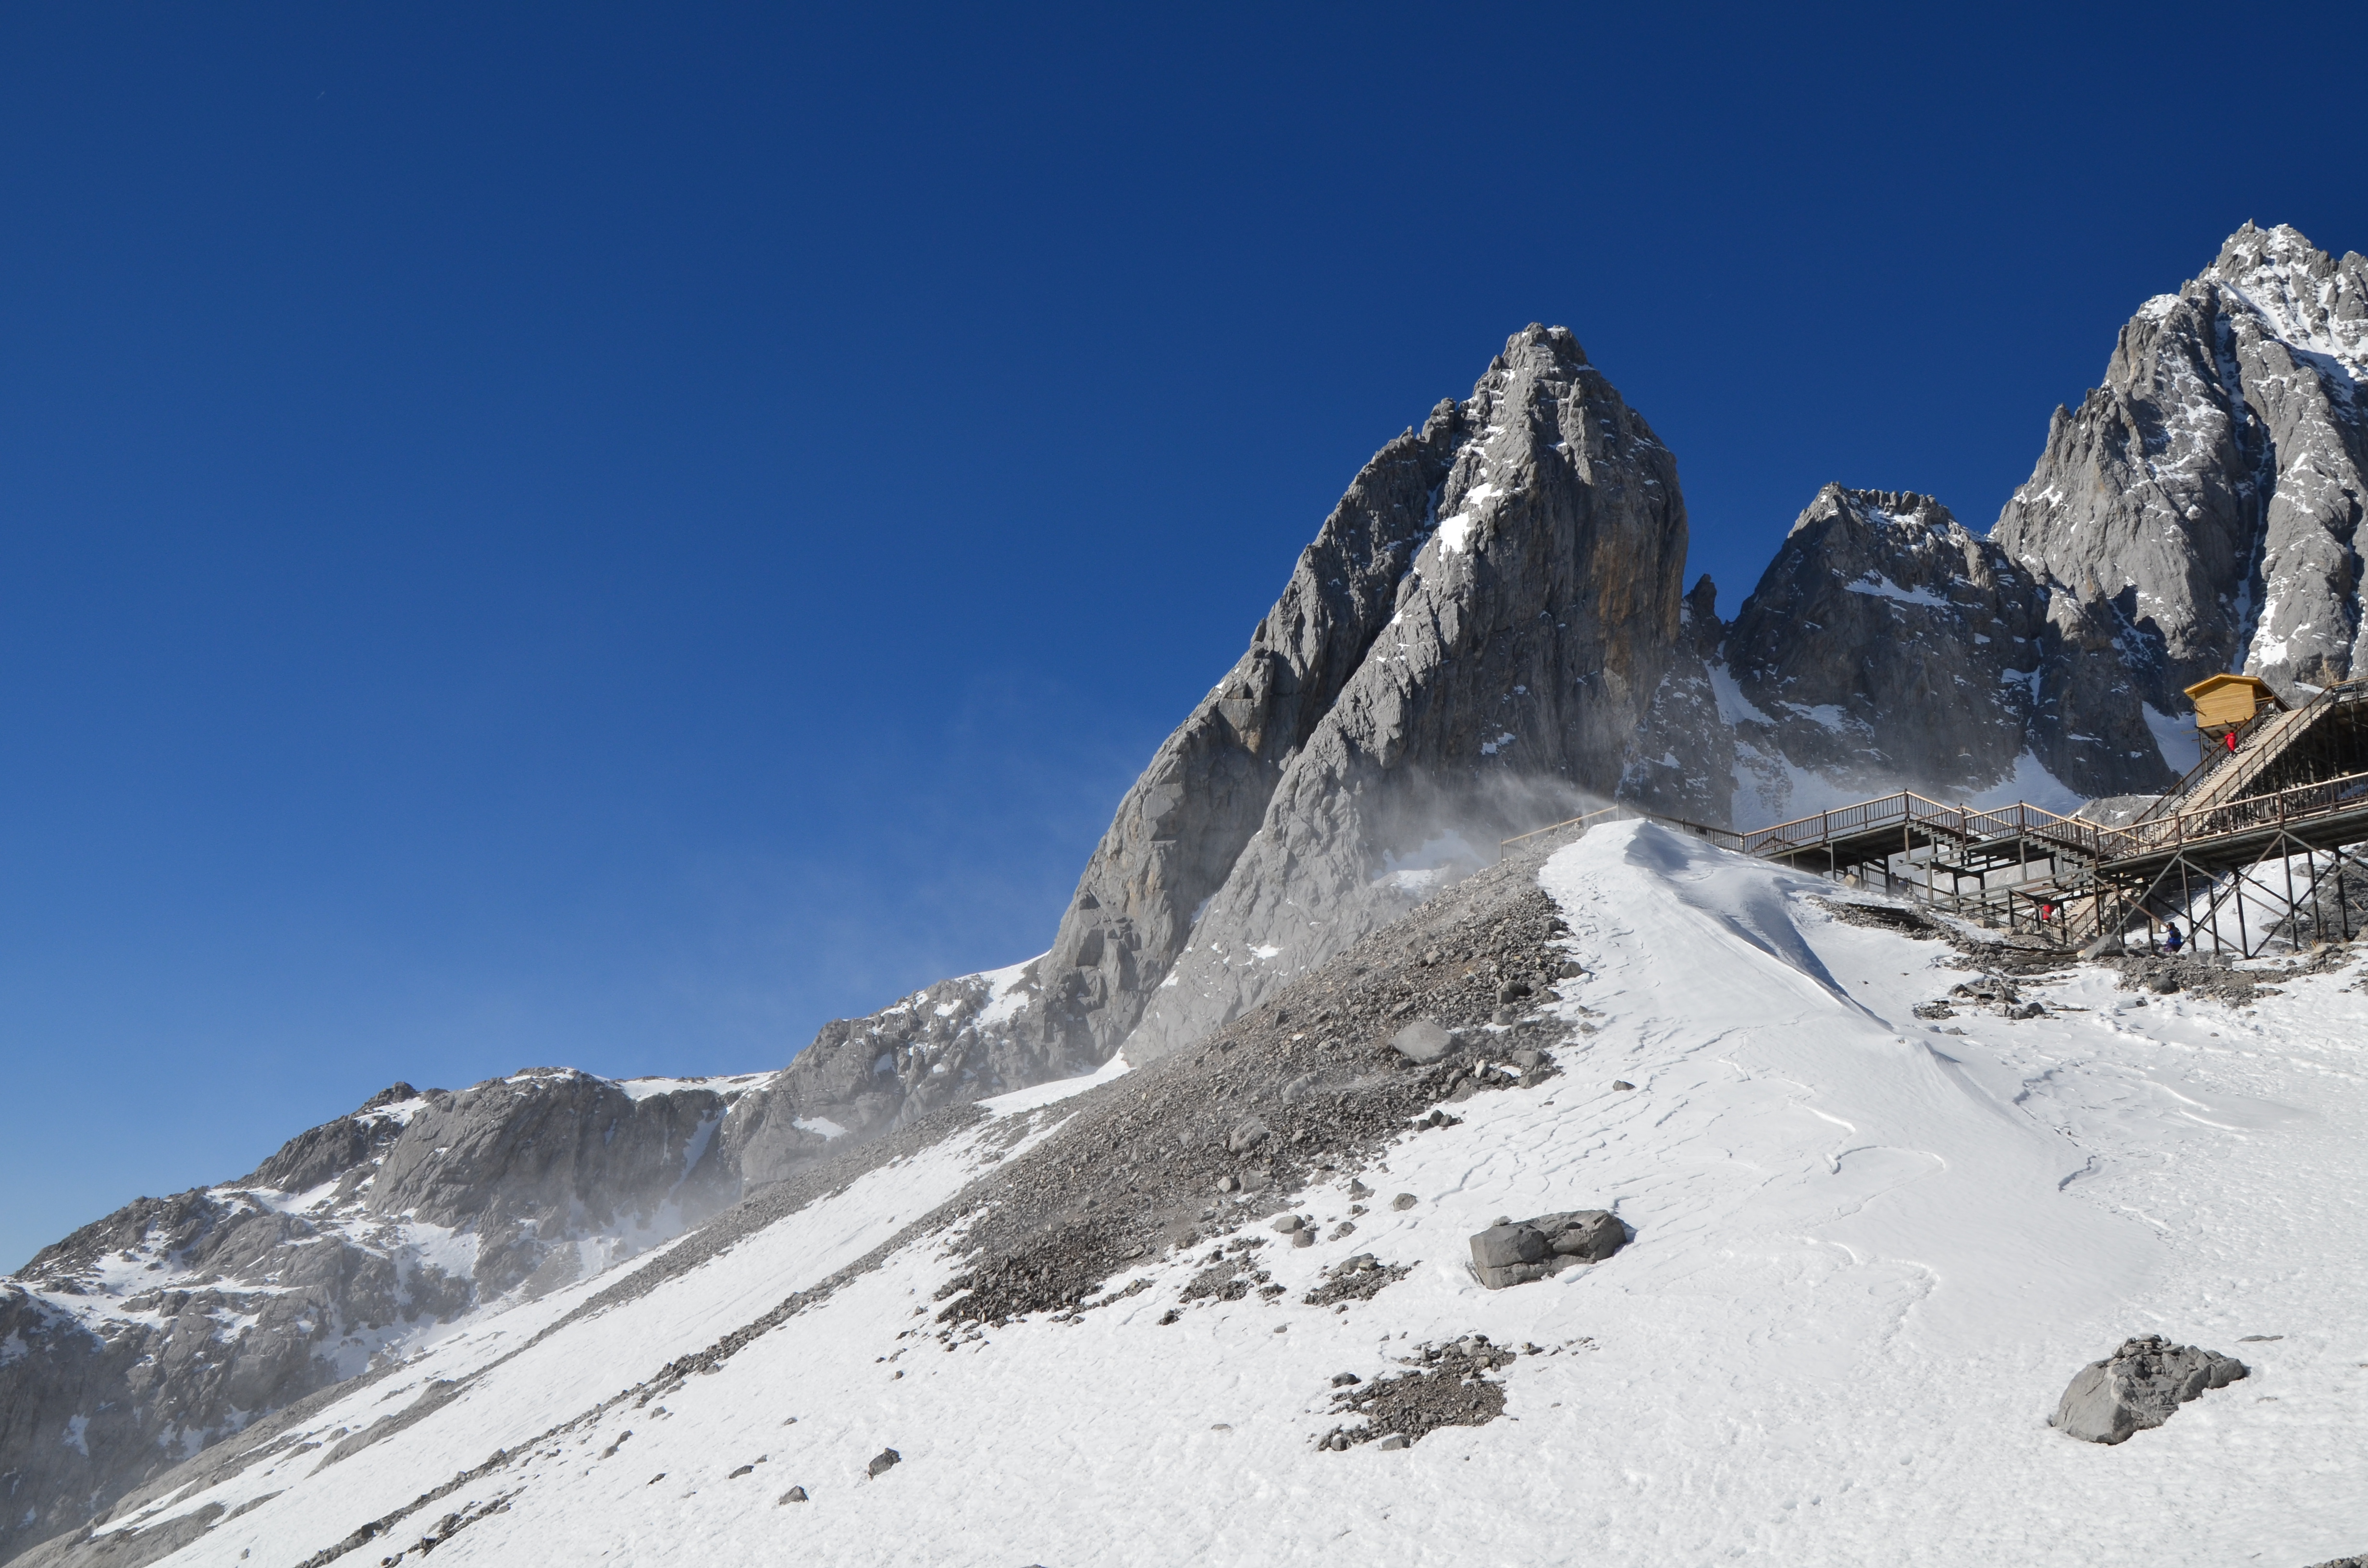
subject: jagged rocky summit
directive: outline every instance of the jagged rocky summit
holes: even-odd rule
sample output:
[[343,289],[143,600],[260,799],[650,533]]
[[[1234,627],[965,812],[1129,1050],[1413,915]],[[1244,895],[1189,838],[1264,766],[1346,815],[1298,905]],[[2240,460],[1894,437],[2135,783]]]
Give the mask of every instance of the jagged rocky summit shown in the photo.
[[2368,453],[2368,257],[2330,257],[2289,226],[2260,230],[2248,223],[2232,236],[2210,267],[2179,291],[2148,301],[2122,330],[2104,381],[2075,411],[2056,410],[2038,467],[2006,506],[1992,535],[2008,555],[2112,606],[2124,634],[2120,650],[2146,701],[2161,713],[2180,711],[2180,689],[2214,672],[2241,669],[2289,692],[2298,681],[2325,686],[2362,669],[2359,551]]
[[2180,688],[2214,669],[2245,668],[2292,692],[2357,670],[2368,264],[2248,223],[2197,280],[2146,304],[2122,333],[2100,389],[2053,419],[2038,466],[1984,539],[1931,496],[1828,485],[1811,499],[1730,622],[1707,578],[1684,590],[1687,519],[1674,457],[1561,327],[1516,333],[1464,400],[1442,402],[1360,471],[1235,663],[1160,746],[1093,852],[1047,952],[1006,970],[944,980],[867,1017],[833,1021],[778,1074],[639,1086],[553,1071],[380,1102],[305,1135],[242,1182],[134,1205],[49,1250],[0,1291],[0,1483],[51,1501],[0,1520],[0,1559],[97,1509],[166,1460],[464,1321],[664,1240],[733,1199],[944,1108],[1190,1045],[1495,857],[1497,840],[1618,800],[1711,824],[1752,825],[1907,787],[1945,800],[2072,808],[2092,797],[2147,797],[2192,759]]
[[1801,515],[1732,624],[1720,624],[1707,591],[1691,597],[1689,635],[1653,711],[1649,744],[1632,768],[1622,795],[1682,816],[1723,825],[1759,824],[1905,788],[1944,801],[1999,805],[2018,799],[2067,812],[2089,797],[2160,790],[2171,769],[2121,650],[2123,630],[2105,600],[2078,596],[1968,529],[1931,496],[1826,486]]

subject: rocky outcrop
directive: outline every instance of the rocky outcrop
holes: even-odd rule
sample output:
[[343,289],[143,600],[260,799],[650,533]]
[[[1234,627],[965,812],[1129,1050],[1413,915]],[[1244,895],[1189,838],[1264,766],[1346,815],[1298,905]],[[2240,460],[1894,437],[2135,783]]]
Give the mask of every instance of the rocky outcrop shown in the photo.
[[2043,457],[1985,540],[1924,495],[1827,487],[1802,515],[1730,628],[1694,613],[1655,707],[1622,798],[1715,824],[1752,826],[1904,787],[1946,800],[2001,804],[2017,799],[2067,811],[2088,797],[2159,792],[2193,759],[2182,736],[2186,686],[2215,671],[2243,669],[2284,688],[2326,684],[2362,667],[2359,530],[2368,483],[2368,260],[2328,257],[2291,229],[2246,225],[2195,281],[2146,303],[2122,331],[2102,386],[2052,419]]
[[1532,328],[1513,339],[1463,407],[1470,431],[1437,495],[1438,524],[1399,584],[1393,617],[1333,706],[1285,765],[1261,822],[1199,919],[1126,1044],[1131,1058],[1147,1058],[1185,1044],[1248,1007],[1281,981],[1321,963],[1460,872],[1493,857],[1497,838],[1564,816],[1618,790],[1678,634],[1686,529],[1674,459],[1563,330]]
[[832,1020],[782,1072],[737,1097],[722,1126],[718,1141],[725,1167],[748,1189],[778,1180],[807,1163],[896,1127],[909,1125],[935,1109],[1087,1070],[1092,1059],[1048,1049],[1039,1007],[1041,959],[1006,969],[939,982],[865,1018]]
[[1679,630],[1667,669],[1640,727],[1638,740],[1618,790],[1619,800],[1682,820],[1721,826],[1733,825],[1738,767],[1743,758],[1737,725],[1741,706],[1724,662],[1723,642],[1727,629],[1716,613],[1716,586],[1706,574],[1688,593],[1680,607]]
[[1673,459],[1563,329],[1531,326],[1510,339],[1464,402],[1444,402],[1367,463],[1306,550],[1242,656],[1160,747],[1096,846],[1048,953],[1013,970],[945,982],[867,1018],[832,1022],[774,1085],[736,1107],[723,1141],[750,1178],[780,1173],[821,1150],[799,1127],[821,1119],[866,1134],[944,1104],[1092,1069],[1124,1043],[1138,1061],[1192,1039],[1493,856],[1497,837],[1567,816],[1619,790],[1678,641],[1686,524]]
[[2248,1376],[2249,1370],[2237,1359],[2193,1346],[2172,1345],[2158,1335],[2130,1338],[2109,1358],[2086,1366],[2070,1382],[2050,1424],[2071,1437],[2107,1445],[2122,1443],[2139,1430],[2158,1426],[2169,1419],[2180,1404]]
[[1643,804],[1718,825],[1751,825],[1905,788],[1949,801],[2025,799],[2064,808],[2087,796],[2161,789],[2173,778],[2142,711],[2139,693],[2117,651],[2112,607],[2031,574],[1926,495],[1826,486],[1803,513],[1730,627],[1718,628],[1706,598],[1690,617],[1690,643],[1657,697],[1648,730],[1664,758],[1632,772],[1623,793]]
[[238,1182],[134,1202],[42,1251],[14,1278],[0,1281],[0,1495],[40,1501],[0,1512],[0,1558],[87,1518],[130,1488],[262,1415],[359,1373],[473,1311],[531,1297],[674,1235],[738,1193],[714,1137],[740,1085],[620,1084],[564,1069],[539,1069],[456,1093],[396,1085],[353,1113],[302,1133]]
[[2056,410],[2039,464],[2003,510],[1992,536],[2009,557],[2112,606],[2118,646],[2147,701],[2165,715],[2183,711],[2180,689],[2209,674],[2241,668],[2289,691],[2296,681],[2321,685],[2368,669],[2362,642],[2359,536],[2368,466],[2368,260],[2354,253],[2335,260],[2288,226],[2262,231],[2248,223],[2233,235],[2211,267],[2178,292],[2150,300],[2122,330],[2103,381],[2076,410]]
[[[1045,963],[1045,1017],[1097,1059],[1133,1030],[1211,906],[1237,878],[1245,851],[1273,819],[1278,796],[1289,797],[1303,760],[1371,665],[1385,631],[1404,625],[1417,560],[1472,482],[1474,440],[1500,411],[1487,394],[1511,371],[1501,359],[1468,403],[1440,403],[1422,425],[1384,447],[1362,470],[1297,563],[1279,599],[1251,633],[1249,647],[1163,745],[1124,800],[1088,863]],[[1508,346],[1508,355],[1524,359],[1580,358],[1569,334],[1532,328]],[[1398,652],[1394,636],[1377,656],[1387,661]]]
[[1909,493],[1863,492],[1828,485],[1802,515],[1727,636],[1727,659],[1742,698],[1760,715],[1747,733],[1760,749],[1865,795],[1907,786],[1950,801],[1985,794],[2012,781],[2026,756],[2083,798],[2167,784],[2166,768],[2121,664],[2110,655],[2110,617],[2020,570],[1997,547],[1967,531],[1936,499]]

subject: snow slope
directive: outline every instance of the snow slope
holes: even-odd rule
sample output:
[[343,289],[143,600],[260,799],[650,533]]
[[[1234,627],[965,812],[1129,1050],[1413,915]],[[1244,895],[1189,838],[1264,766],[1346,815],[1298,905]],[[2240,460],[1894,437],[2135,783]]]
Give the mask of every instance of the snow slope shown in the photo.
[[[1832,885],[1725,854],[1648,824],[1622,824],[1556,853],[1542,872],[1589,978],[1565,983],[1564,1014],[1593,1027],[1543,1087],[1461,1101],[1462,1125],[1404,1139],[1365,1179],[1420,1201],[1402,1213],[1377,1200],[1352,1238],[1261,1252],[1283,1295],[1195,1306],[1160,1325],[1199,1259],[1150,1258],[1092,1311],[935,1337],[935,1293],[957,1270],[944,1236],[917,1238],[644,1404],[616,1397],[887,1242],[1020,1138],[1052,1137],[1062,1108],[1019,1105],[754,1233],[699,1267],[516,1348],[589,1299],[590,1283],[517,1309],[313,1414],[304,1440],[326,1443],[166,1503],[141,1521],[242,1506],[169,1562],[298,1564],[495,1453],[505,1460],[343,1557],[381,1562],[450,1514],[484,1514],[436,1548],[438,1563],[1103,1563],[1316,1561],[1414,1563],[2305,1564],[2368,1546],[2368,1314],[2362,1312],[2368,1003],[2351,971],[2295,977],[2250,1008],[2118,992],[2100,969],[2038,989],[2051,1017],[1917,1023],[1908,1010],[1959,978],[1943,944],[1837,921],[1819,901]],[[1335,1371],[1382,1374],[1415,1346],[1473,1333],[1540,1348],[1505,1370],[1506,1418],[1433,1432],[1407,1451],[1320,1451]],[[2073,1442],[2044,1423],[2075,1369],[2146,1331],[2240,1355],[2254,1373],[2118,1448]],[[1466,1237],[1498,1215],[1611,1206],[1636,1239],[1608,1263],[1496,1293],[1465,1270]],[[1355,1250],[1418,1267],[1374,1298],[1335,1311],[1298,1303],[1322,1267]],[[336,1437],[402,1410],[445,1379],[458,1397],[385,1439],[336,1458]],[[1337,1186],[1298,1200],[1328,1229],[1349,1201]],[[865,1462],[890,1446],[903,1461],[874,1479]]]

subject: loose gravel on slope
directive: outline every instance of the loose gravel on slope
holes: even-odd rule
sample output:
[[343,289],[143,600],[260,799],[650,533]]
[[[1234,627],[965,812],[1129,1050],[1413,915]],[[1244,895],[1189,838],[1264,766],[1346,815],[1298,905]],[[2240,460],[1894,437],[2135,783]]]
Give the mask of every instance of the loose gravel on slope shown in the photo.
[[[1079,1096],[1073,1117],[1056,1134],[972,1188],[960,1244],[970,1265],[948,1285],[939,1322],[991,1321],[1078,1306],[1112,1273],[1173,1248],[1190,1248],[1284,1211],[1303,1188],[1365,1167],[1395,1140],[1451,1120],[1442,1104],[1545,1082],[1554,1069],[1536,1051],[1569,1040],[1568,1027],[1541,1016],[1538,1006],[1584,986],[1563,950],[1563,924],[1535,880],[1542,850],[1511,858],[1459,884],[1195,1046]],[[1438,1062],[1417,1066],[1389,1042],[1417,1019],[1445,1028],[1455,1042]],[[1231,1260],[1210,1265],[1198,1296],[1219,1296],[1245,1273]]]

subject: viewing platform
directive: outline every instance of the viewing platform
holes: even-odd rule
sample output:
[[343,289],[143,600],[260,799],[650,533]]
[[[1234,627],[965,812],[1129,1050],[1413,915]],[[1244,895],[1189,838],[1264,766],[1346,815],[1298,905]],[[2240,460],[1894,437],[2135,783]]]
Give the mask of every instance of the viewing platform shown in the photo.
[[2021,803],[1988,810],[1949,804],[1907,790],[1747,831],[1715,828],[1618,805],[1505,841],[1504,847],[1615,820],[1652,818],[1728,848],[1917,902],[2066,947],[2086,948],[2174,922],[2204,949],[2251,957],[2280,942],[2298,946],[2360,934],[2368,895],[2368,679],[2345,682],[2291,708],[2248,677],[2219,676],[2194,688],[2205,756],[2176,787],[2133,821],[2111,825]]

